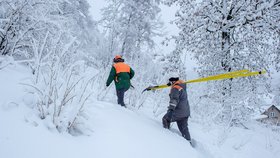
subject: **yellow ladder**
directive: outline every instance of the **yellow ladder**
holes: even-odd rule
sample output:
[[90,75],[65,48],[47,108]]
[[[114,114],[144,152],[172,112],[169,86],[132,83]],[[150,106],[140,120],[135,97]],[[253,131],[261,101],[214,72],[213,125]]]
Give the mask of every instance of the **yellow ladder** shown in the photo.
[[[216,75],[206,77],[192,80],[187,81],[183,82],[186,84],[190,83],[203,82],[217,80],[230,79],[242,77],[245,77],[258,75],[266,73],[266,71],[260,71],[252,72],[248,70],[244,69],[245,70],[240,70],[232,72]],[[166,85],[151,86],[145,89],[142,93],[145,91],[160,89],[169,87],[169,86],[165,84]]]

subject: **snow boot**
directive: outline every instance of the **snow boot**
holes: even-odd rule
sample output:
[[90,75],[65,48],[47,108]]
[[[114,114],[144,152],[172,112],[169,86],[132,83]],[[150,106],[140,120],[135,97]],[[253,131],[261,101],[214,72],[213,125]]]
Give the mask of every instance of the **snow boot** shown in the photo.
[[190,144],[193,148],[195,148],[197,144],[195,140],[193,139],[189,140],[188,140]]

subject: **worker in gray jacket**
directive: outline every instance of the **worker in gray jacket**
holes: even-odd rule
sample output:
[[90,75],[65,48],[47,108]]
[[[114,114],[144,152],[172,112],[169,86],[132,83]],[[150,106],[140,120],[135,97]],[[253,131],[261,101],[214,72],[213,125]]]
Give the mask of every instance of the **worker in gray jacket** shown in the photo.
[[167,113],[166,113],[162,119],[163,125],[163,127],[169,129],[170,127],[170,123],[172,122],[176,122],[179,129],[183,137],[187,140],[192,144],[190,134],[188,128],[188,119],[190,115],[190,110],[186,89],[186,84],[183,83],[183,81],[179,80],[179,77],[170,77],[168,85],[172,86],[171,87],[171,90],[169,96],[170,96],[170,100]]

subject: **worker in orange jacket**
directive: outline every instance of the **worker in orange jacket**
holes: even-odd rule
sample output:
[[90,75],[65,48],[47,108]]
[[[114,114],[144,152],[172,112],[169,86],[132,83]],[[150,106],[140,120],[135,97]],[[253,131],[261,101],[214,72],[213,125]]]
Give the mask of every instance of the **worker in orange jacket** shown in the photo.
[[124,95],[126,91],[130,88],[131,84],[130,80],[134,77],[134,71],[128,64],[124,63],[124,59],[120,55],[116,55],[114,59],[113,60],[114,63],[112,67],[108,78],[106,84],[107,88],[110,85],[112,81],[114,81],[116,89],[116,91],[118,99],[118,104],[119,104],[124,107],[126,107],[125,103],[124,102]]

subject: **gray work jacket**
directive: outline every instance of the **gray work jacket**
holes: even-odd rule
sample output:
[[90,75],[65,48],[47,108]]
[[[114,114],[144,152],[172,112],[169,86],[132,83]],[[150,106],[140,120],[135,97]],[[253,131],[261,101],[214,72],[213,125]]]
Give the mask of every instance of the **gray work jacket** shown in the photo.
[[174,110],[172,118],[177,119],[185,117],[189,117],[190,115],[190,109],[187,95],[186,88],[186,84],[182,83],[178,84],[175,84],[175,86],[172,86],[169,96],[170,96],[170,100],[168,109],[172,109]]

